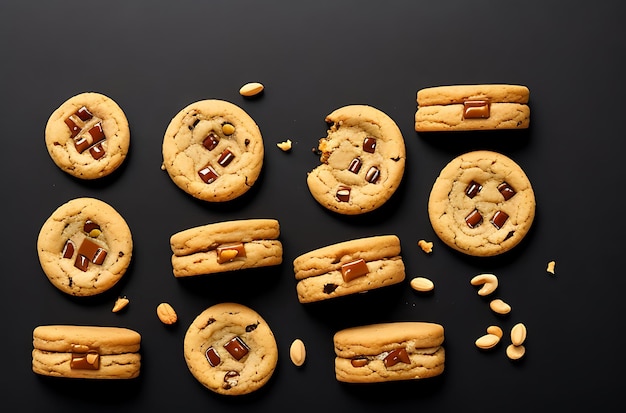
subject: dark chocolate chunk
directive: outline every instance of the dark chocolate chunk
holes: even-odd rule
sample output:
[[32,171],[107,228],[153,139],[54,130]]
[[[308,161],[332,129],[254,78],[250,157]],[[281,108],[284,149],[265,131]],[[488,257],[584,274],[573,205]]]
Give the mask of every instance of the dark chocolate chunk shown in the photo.
[[363,150],[366,152],[370,153],[374,153],[376,148],[376,139],[372,137],[367,137],[364,139],[363,146]]
[[209,347],[205,352],[205,356],[212,367],[215,367],[221,363],[221,358],[220,358],[218,353],[217,352],[213,347]]
[[516,194],[515,190],[508,184],[509,183],[503,182],[502,183],[498,185],[497,189],[503,196],[505,200],[508,200]]
[[325,284],[323,288],[323,292],[327,294],[330,294],[334,292],[338,286],[337,284],[329,283],[330,284]]
[[210,184],[214,182],[219,176],[217,172],[209,165],[208,164],[205,168],[201,169],[198,173],[200,177],[206,184]]
[[353,173],[356,174],[358,173],[362,165],[362,163],[360,159],[358,158],[354,158],[351,162],[349,166],[348,165],[348,170]]
[[224,167],[231,163],[235,156],[230,150],[226,149],[220,154],[220,155],[217,162],[220,166]]
[[338,201],[343,202],[348,202],[350,198],[350,193],[351,189],[348,187],[344,186],[340,186],[336,193],[336,197]]
[[373,166],[371,167],[370,167],[365,176],[365,180],[370,183],[375,183],[379,180],[380,176],[380,171],[377,167]]
[[218,144],[219,142],[219,138],[214,132],[210,132],[207,136],[203,141],[203,146],[210,151],[214,149]]
[[225,345],[224,343],[224,348],[237,360],[239,360],[245,356],[249,352],[249,348],[245,342],[238,336],[237,336],[228,341]]
[[467,224],[470,228],[474,228],[478,226],[482,223],[483,218],[479,211],[475,209],[465,218],[465,220]]
[[501,229],[509,217],[505,212],[501,211],[497,211],[494,215],[490,221],[497,229]]
[[466,194],[469,198],[474,198],[482,189],[482,185],[473,180],[468,184],[468,185],[465,192]]
[[383,360],[384,363],[387,368],[401,362],[403,363],[410,364],[411,362],[407,352],[404,348],[400,348],[391,351]]

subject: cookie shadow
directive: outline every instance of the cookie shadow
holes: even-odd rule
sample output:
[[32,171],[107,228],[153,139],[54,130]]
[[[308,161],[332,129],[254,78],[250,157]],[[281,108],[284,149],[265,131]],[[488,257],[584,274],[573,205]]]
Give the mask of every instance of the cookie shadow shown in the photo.
[[413,403],[416,399],[420,400],[435,399],[444,387],[446,379],[446,371],[437,376],[423,379],[403,380],[374,383],[340,383],[342,390],[350,397],[361,401],[366,400],[370,406],[381,411],[387,411],[391,403]]
[[[46,387],[57,396],[65,398],[73,405],[81,405],[88,406],[93,405],[95,396],[99,407],[110,408],[112,412],[122,404],[135,403],[140,397],[143,384],[142,376],[132,379],[79,379],[44,376],[38,375],[38,380]],[[96,397],[105,393],[108,397]]]
[[416,135],[425,143],[441,152],[453,154],[455,156],[460,153],[465,153],[477,150],[489,150],[505,154],[511,154],[528,146],[530,142],[532,130],[528,129],[469,131],[427,132],[416,132]]
[[257,268],[252,268],[236,270],[212,274],[206,274],[194,276],[178,278],[179,283],[188,293],[206,298],[211,298],[220,302],[229,301],[233,301],[237,302],[250,300],[259,296],[261,296],[275,288],[281,277],[281,267],[284,263],[277,266],[272,266]]
[[[332,331],[338,331],[345,328],[376,323],[390,322],[396,306],[404,303],[403,294],[406,286],[402,283],[379,288],[365,292],[331,298],[320,301],[301,304],[309,315],[328,327]],[[381,302],[386,304],[381,306]]]

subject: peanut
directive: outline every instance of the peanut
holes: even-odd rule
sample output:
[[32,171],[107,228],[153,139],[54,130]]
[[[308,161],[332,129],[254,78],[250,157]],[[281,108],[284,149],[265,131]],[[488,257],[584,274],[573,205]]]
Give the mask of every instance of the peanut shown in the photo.
[[479,285],[482,286],[478,291],[478,295],[482,296],[486,296],[494,292],[498,286],[498,280],[496,276],[492,274],[479,274],[472,278],[470,282],[472,285],[477,286]]
[[512,360],[517,360],[523,357],[525,353],[525,348],[522,344],[518,346],[511,344],[507,347],[506,351],[507,357]]
[[492,310],[496,313],[504,315],[504,314],[508,314],[511,310],[511,306],[502,300],[500,299],[495,299],[491,301],[489,305]]
[[475,341],[475,344],[478,348],[483,349],[488,349],[492,348],[498,344],[501,338],[494,334],[487,334],[482,336]]
[[162,303],[157,306],[156,312],[158,317],[162,323],[169,325],[173,324],[177,322],[177,315],[175,311],[171,305],[167,303]]
[[527,330],[524,324],[522,323],[517,323],[511,330],[511,331],[510,335],[512,344],[516,346],[519,346],[523,344],[526,338],[527,334]]
[[298,366],[298,367],[303,365],[305,361],[306,357],[306,349],[302,340],[296,338],[292,343],[290,347],[290,358],[294,365]]
[[129,303],[129,299],[126,297],[119,297],[114,304],[113,309],[112,307],[112,312],[116,313],[126,307]]
[[252,82],[244,85],[240,88],[239,92],[242,96],[251,97],[249,96],[254,96],[258,94],[264,90],[264,88],[263,84],[256,82]]
[[222,125],[222,132],[226,135],[228,136],[233,134],[235,131],[235,126],[229,123],[224,123],[226,124]]
[[550,274],[555,274],[555,261],[550,261],[548,264],[547,268],[547,272],[552,273]]
[[494,325],[487,327],[487,333],[495,335],[501,339],[503,336],[503,330],[498,326]]
[[423,277],[415,277],[410,281],[410,285],[415,291],[426,292],[433,290],[434,286],[434,284],[430,279]]

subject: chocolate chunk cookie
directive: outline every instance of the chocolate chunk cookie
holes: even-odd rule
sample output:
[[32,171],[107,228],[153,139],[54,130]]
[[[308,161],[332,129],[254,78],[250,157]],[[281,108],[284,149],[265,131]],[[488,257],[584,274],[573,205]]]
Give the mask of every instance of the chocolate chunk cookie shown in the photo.
[[533,222],[535,214],[535,197],[530,181],[520,166],[507,156],[491,151],[474,151],[459,156],[444,167],[432,188],[428,204],[428,212],[433,229],[442,241],[454,249],[466,254],[476,256],[493,256],[506,252],[515,246],[525,237]]
[[125,328],[119,327],[64,325],[46,325],[36,327],[33,331],[32,368],[35,373],[46,376],[72,378],[91,379],[129,379],[138,377],[140,373],[141,363],[140,347],[141,335],[135,331]]
[[204,100],[190,104],[178,113],[171,121],[165,133],[162,147],[163,159],[163,166],[175,184],[181,189],[196,198],[211,202],[220,202],[232,200],[246,193],[258,179],[263,165],[264,147],[261,133],[256,123],[243,109],[231,103],[220,100]]
[[43,271],[54,286],[65,293],[76,296],[89,296],[101,293],[113,287],[125,273],[131,261],[133,245],[130,229],[124,219],[113,207],[102,201],[92,198],[76,198],[62,205],[45,221],[38,235],[37,244],[38,257]]
[[415,115],[415,131],[420,132],[457,131],[507,129],[526,129],[530,125],[529,88],[519,85],[497,84],[485,85],[463,85],[439,86],[418,90],[417,97],[418,108]]
[[403,177],[406,157],[404,140],[400,130],[396,124],[388,115],[373,107],[364,105],[352,105],[337,109],[326,117],[326,122],[331,124],[326,137],[319,140],[318,148],[321,153],[320,164],[307,175],[307,183],[311,194],[321,205],[330,210],[341,214],[352,215],[367,213],[376,209],[385,203],[396,191]]
[[335,372],[337,381],[352,383],[367,383],[430,378],[439,375],[444,371],[445,359],[445,351],[443,347],[444,337],[444,328],[440,324],[424,322],[392,322],[347,328],[336,333],[333,338],[336,357],[335,362]]
[[174,277],[185,277],[244,269],[277,265],[281,264],[283,251],[282,244],[278,239],[280,232],[279,221],[272,219],[247,219],[214,223],[188,229],[174,234],[170,239],[170,243],[173,254],[171,259]]
[[130,142],[130,132],[127,119],[123,111],[110,97],[94,92],[87,92],[75,96],[67,100],[51,114],[45,129],[45,140],[47,149],[54,163],[65,172],[75,177],[88,180],[107,176],[117,169],[124,161],[128,153]]
[[301,303],[306,303],[328,299],[371,290],[400,283],[405,279],[405,267],[400,253],[401,247],[399,238],[394,235],[383,235],[346,241],[320,248],[301,255],[294,260],[293,264],[295,277],[298,282],[296,287],[298,298]]
[[184,339],[184,356],[188,367],[193,376],[203,385],[211,391],[225,395],[243,395],[257,390],[266,384],[273,374],[276,367],[278,356],[277,344],[272,331],[266,322],[257,312],[246,306],[235,303],[220,303],[210,307],[197,316],[188,329]]

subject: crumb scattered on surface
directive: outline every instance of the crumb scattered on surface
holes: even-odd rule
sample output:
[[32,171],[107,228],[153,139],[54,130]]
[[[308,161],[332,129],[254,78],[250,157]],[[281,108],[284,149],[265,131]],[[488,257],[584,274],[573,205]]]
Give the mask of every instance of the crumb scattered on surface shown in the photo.
[[286,139],[288,140],[278,143],[277,142],[277,146],[282,150],[286,152],[287,151],[291,150],[292,146],[292,142],[290,139]]
[[118,297],[118,298],[114,304],[112,311],[112,312],[116,313],[120,311],[124,308],[129,304],[129,300],[127,297],[123,296],[124,297]]
[[552,274],[555,274],[555,261],[550,261],[547,266],[547,270],[546,271]]
[[418,246],[426,253],[431,253],[433,248],[433,244],[434,243],[423,240],[419,240],[418,242]]

